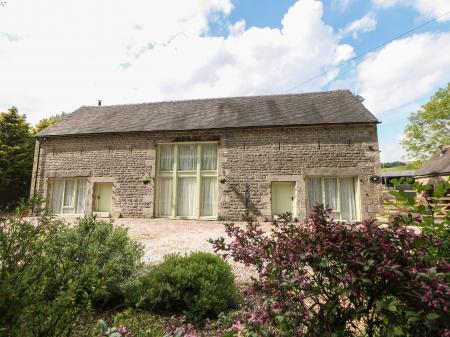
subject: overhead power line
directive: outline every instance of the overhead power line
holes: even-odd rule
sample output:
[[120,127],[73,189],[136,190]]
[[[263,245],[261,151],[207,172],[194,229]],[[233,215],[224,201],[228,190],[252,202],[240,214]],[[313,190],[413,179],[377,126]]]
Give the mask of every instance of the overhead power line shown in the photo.
[[313,81],[346,64],[353,61],[358,59],[386,45],[415,31],[449,14],[450,14],[450,11],[437,16],[436,16],[425,22],[419,25],[414,27],[409,30],[386,41],[376,46],[339,64],[331,67],[325,71],[296,85],[285,91],[287,93],[304,85]]

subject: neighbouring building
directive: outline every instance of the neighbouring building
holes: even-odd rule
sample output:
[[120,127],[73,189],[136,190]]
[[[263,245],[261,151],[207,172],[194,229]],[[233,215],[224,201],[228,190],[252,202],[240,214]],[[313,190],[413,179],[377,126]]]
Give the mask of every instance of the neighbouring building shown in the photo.
[[385,188],[392,187],[394,187],[392,180],[396,179],[405,178],[413,178],[415,174],[416,170],[409,170],[389,171],[383,171],[383,169],[381,173],[382,183]]
[[334,210],[334,218],[357,220],[376,215],[382,202],[382,191],[377,133],[377,119],[363,106],[361,98],[346,90],[325,92],[266,96],[207,99],[109,106],[84,106],[37,134],[31,193],[45,195],[48,208],[58,215],[79,215],[97,212],[104,216],[123,217],[158,217],[231,220],[239,220],[243,212],[249,212],[263,220],[287,211],[299,218],[305,218],[309,209],[317,202],[329,204]]
[[405,179],[410,178],[414,181],[415,170],[410,170],[388,171],[383,171],[382,169],[381,175],[382,183],[384,187],[385,191],[384,195],[384,199],[392,200],[393,196],[389,194],[389,191],[394,190],[402,190],[411,196],[416,197],[416,192],[412,185],[404,182],[400,185],[394,186],[394,182],[402,178]]
[[450,176],[450,145],[446,145],[440,147],[435,153],[432,158],[425,162],[415,173],[415,179],[420,182],[428,184],[434,184],[440,181],[447,181]]

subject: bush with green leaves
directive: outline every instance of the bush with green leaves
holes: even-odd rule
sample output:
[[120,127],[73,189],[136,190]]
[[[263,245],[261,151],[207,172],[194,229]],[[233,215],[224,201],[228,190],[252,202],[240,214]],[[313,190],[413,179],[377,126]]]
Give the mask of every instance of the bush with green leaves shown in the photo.
[[187,256],[173,255],[167,256],[163,262],[157,265],[143,278],[139,302],[141,307],[158,313],[169,314],[185,314],[189,320],[197,323],[208,317],[212,318],[216,317],[222,312],[236,305],[238,298],[237,291],[230,265],[220,257],[210,253],[197,252]]
[[[0,336],[70,336],[76,319],[90,311],[93,306],[102,307],[121,303],[129,283],[133,282],[140,270],[143,251],[141,246],[129,238],[126,229],[116,227],[109,221],[99,221],[93,217],[78,219],[76,223],[70,226],[50,215],[40,207],[41,201],[35,200],[31,203],[22,204],[13,215],[0,218]],[[34,208],[39,217],[31,220],[24,217]]]

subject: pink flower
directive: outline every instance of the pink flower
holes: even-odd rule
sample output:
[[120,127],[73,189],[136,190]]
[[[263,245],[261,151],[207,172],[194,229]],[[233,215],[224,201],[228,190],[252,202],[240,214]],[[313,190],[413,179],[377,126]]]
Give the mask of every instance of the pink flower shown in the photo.
[[120,325],[118,328],[118,332],[123,335],[127,334],[128,332],[128,331],[125,326]]
[[234,330],[241,330],[246,327],[244,326],[246,325],[242,324],[239,320],[237,321],[233,324],[231,328]]
[[440,329],[441,336],[444,337],[450,337],[450,329],[442,329],[441,331]]

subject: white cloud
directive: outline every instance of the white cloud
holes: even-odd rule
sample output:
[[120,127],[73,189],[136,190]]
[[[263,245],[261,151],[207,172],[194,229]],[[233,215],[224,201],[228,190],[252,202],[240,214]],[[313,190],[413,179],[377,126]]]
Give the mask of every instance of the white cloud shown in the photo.
[[406,152],[401,145],[401,141],[403,138],[403,134],[401,134],[396,136],[394,140],[387,144],[383,144],[383,140],[380,140],[380,147],[382,150],[380,154],[380,158],[382,163],[397,161],[402,160],[406,158]]
[[353,38],[357,39],[359,34],[369,32],[375,30],[377,25],[377,21],[375,15],[372,13],[368,13],[368,14],[361,18],[352,22],[343,29],[342,33],[343,35],[352,34]]
[[378,52],[369,54],[357,67],[357,78],[358,92],[366,99],[364,103],[373,113],[380,114],[398,108],[429,95],[439,87],[446,84],[450,76],[450,33],[425,33],[398,40],[390,43]]
[[332,6],[332,8],[337,8],[341,10],[341,11],[345,11],[349,6],[352,0],[332,0],[331,4]]
[[[169,99],[271,93],[279,93],[352,56],[354,51],[351,46],[339,43],[339,34],[322,22],[323,7],[321,1],[301,0],[294,4],[284,16],[281,29],[246,27],[244,22],[234,24],[228,37],[213,37],[208,35],[209,24],[218,17],[227,18],[232,9],[231,0],[170,0],[162,1],[132,0],[67,1],[57,0],[14,0],[0,10],[0,73],[2,78],[0,92],[0,112],[14,104],[34,122],[47,115],[62,111],[71,111],[83,104],[95,104],[98,98],[106,104],[126,103]],[[306,91],[319,89],[338,75],[336,71],[302,89]],[[226,20],[217,20],[217,24],[225,25]]]
[[[428,18],[431,17],[438,16],[450,11],[450,0],[372,0],[377,5],[386,8],[392,7],[398,5],[413,7],[416,10],[423,16]],[[450,20],[450,13],[447,15],[442,17],[437,21],[446,21]]]
[[242,20],[238,21],[232,25],[229,26],[229,33],[234,36],[241,35],[245,30],[246,23],[245,20]]

